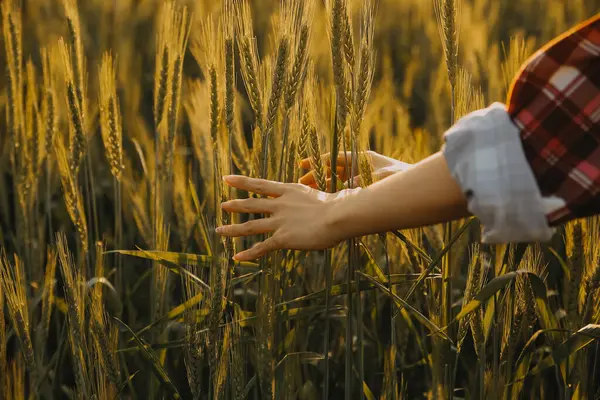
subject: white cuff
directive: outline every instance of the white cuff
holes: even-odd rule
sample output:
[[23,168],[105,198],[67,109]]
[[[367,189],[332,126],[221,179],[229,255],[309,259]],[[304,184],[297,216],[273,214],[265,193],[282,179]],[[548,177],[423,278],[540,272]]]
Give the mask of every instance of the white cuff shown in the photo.
[[547,222],[546,213],[565,204],[562,200],[554,198],[548,199],[543,198],[530,166],[525,157],[518,129],[510,119],[504,104],[494,103],[489,107],[472,113],[460,119],[444,136],[445,144],[442,150],[452,175],[456,180],[468,199],[468,211],[480,219],[483,226],[482,241],[486,243],[531,242],[550,240],[554,232]]

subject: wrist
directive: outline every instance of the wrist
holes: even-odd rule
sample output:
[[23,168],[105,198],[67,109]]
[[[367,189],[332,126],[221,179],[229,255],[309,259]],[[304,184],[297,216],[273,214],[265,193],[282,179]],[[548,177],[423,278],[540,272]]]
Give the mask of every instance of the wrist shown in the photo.
[[353,223],[353,218],[356,213],[356,206],[355,208],[356,199],[361,189],[349,189],[341,191],[331,195],[325,203],[324,220],[326,234],[338,243],[361,234],[356,230],[357,224]]

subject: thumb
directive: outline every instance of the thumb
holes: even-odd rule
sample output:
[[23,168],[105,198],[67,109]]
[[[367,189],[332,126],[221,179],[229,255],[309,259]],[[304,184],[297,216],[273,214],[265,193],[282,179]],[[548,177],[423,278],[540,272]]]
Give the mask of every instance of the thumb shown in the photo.
[[395,174],[396,172],[400,172],[402,170],[396,168],[390,167],[386,167],[377,170],[373,172],[373,178],[376,180],[380,180],[388,177]]
[[[362,183],[362,179],[360,175],[357,176],[352,179],[352,187],[355,188],[360,187]],[[344,185],[346,188],[350,188],[350,180],[349,180],[345,182]]]

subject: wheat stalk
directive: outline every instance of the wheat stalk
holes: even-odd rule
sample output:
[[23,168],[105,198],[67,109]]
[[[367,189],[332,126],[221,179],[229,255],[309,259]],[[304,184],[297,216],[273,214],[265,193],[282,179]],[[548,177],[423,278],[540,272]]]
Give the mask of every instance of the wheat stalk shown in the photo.
[[7,343],[6,336],[7,338],[6,330],[4,310],[4,301],[5,291],[2,287],[3,283],[2,275],[0,275],[0,295],[0,394],[2,394],[2,390],[6,387],[7,382],[5,382],[7,374],[7,352],[6,354]]
[[289,112],[293,106],[300,90],[303,86],[305,79],[307,75],[309,59],[309,50],[311,45],[312,31],[312,21],[314,17],[314,11],[315,5],[313,0],[302,2],[301,8],[300,3],[296,6],[298,15],[295,19],[296,22],[292,26],[292,36],[294,40],[291,47],[295,49],[294,60],[291,67],[287,81],[284,98],[284,111]]
[[11,362],[7,372],[6,386],[3,387],[5,394],[5,398],[10,399],[25,399],[25,371],[23,367],[23,358],[22,354],[17,354],[15,358]]
[[16,256],[12,265],[8,260],[4,252],[0,259],[0,275],[1,285],[5,297],[10,318],[12,325],[20,344],[25,363],[34,383],[36,383],[37,375],[37,370],[34,352],[30,334],[30,319],[27,298],[26,282],[24,266],[21,260]]
[[54,62],[58,62],[58,55],[54,48],[50,50],[43,48],[41,52],[43,79],[43,83],[45,90],[42,101],[42,116],[44,127],[44,143],[43,150],[45,159],[46,175],[46,218],[48,222],[48,230],[50,237],[53,233],[51,214],[51,174],[52,148],[55,134],[57,130],[58,121],[57,104],[57,99],[55,87],[54,70],[55,72]]
[[155,129],[158,135],[160,125],[164,117],[165,111],[168,107],[169,67],[171,56],[170,41],[173,29],[174,17],[175,11],[173,2],[166,2],[161,10],[157,23],[156,34],[157,38],[156,42],[157,46],[156,51],[153,102],[154,121]]
[[296,176],[298,156],[297,149],[296,140],[292,139],[290,143],[289,147],[285,177],[285,182],[291,183],[296,181]]
[[[90,306],[89,315],[90,313],[91,335],[97,352],[98,366],[102,378],[106,377],[110,383],[114,385],[114,388],[118,388],[120,384],[120,373],[116,353],[118,343],[114,343],[113,337],[116,332],[115,327],[111,327],[104,304],[102,286],[98,284],[91,290],[89,302]],[[105,248],[103,242],[96,242],[96,259],[95,278],[104,278],[104,260]],[[105,379],[99,379],[99,386],[100,390],[105,390],[104,385]]]
[[27,86],[26,105],[26,116],[25,145],[22,153],[24,157],[23,162],[26,166],[25,180],[29,197],[27,200],[28,213],[32,206],[37,193],[37,187],[41,160],[40,153],[42,149],[40,146],[40,139],[43,135],[41,117],[38,104],[37,84],[35,68],[32,61],[30,59],[26,65]]
[[155,74],[154,107],[155,133],[155,151],[162,153],[156,164],[154,238],[156,243],[158,229],[163,229],[156,226],[160,204],[162,204],[164,217],[169,220],[171,213],[172,182],[172,171],[173,157],[177,136],[177,128],[181,98],[181,93],[184,57],[190,33],[192,17],[186,7],[178,8],[175,2],[169,1],[162,6],[157,30],[158,34]]
[[[234,31],[234,12],[230,0],[224,0],[224,9],[222,19],[222,25],[224,29],[223,50],[225,84],[224,119],[227,131],[227,139],[229,159],[228,174],[233,174],[234,170],[233,160],[234,136],[236,135],[235,116],[235,89],[236,85],[235,74],[235,61],[234,44],[235,38]],[[234,242],[232,238],[223,238],[224,251],[224,256],[228,261],[228,271],[231,278],[235,273],[234,264],[232,258],[235,253]],[[232,198],[232,192],[230,186],[222,192],[222,201],[226,201]],[[223,225],[231,225],[231,214],[227,213],[222,213]]]
[[88,381],[89,383],[88,370],[85,358],[87,351],[87,342],[84,328],[85,316],[85,306],[82,281],[83,277],[77,272],[71,255],[68,249],[66,235],[58,233],[57,236],[58,255],[60,263],[60,269],[64,283],[65,297],[67,305],[67,318],[69,329],[68,335],[77,389],[80,395],[87,399],[89,392]]
[[600,258],[597,257],[591,270],[584,280],[583,288],[585,301],[582,313],[582,319],[585,321],[589,321],[592,317],[594,310],[594,303],[597,298],[594,294],[597,293],[597,289],[600,288]]
[[214,380],[214,386],[213,395],[215,399],[225,399],[225,386],[227,382],[229,367],[229,362],[228,362],[232,348],[232,324],[227,324],[219,341],[220,346],[219,345],[215,343],[217,351],[218,351],[220,347],[219,360]]
[[358,72],[355,79],[354,85],[355,91],[353,95],[353,105],[351,109],[351,132],[352,166],[350,174],[350,184],[352,185],[357,168],[364,169],[366,173],[370,168],[366,168],[368,165],[368,160],[363,157],[361,162],[357,159],[358,155],[358,147],[361,140],[361,128],[372,86],[374,74],[374,51],[373,46],[374,36],[373,5],[370,1],[366,1],[363,7],[363,20],[361,32],[360,51],[356,69]]
[[460,0],[434,0],[434,8],[438,27],[444,51],[450,84],[453,91],[456,86],[456,80],[458,64],[459,36],[460,31],[459,27],[460,7]]
[[261,178],[267,178],[268,174],[268,166],[269,160],[276,159],[275,148],[275,138],[272,137],[275,127],[275,123],[283,92],[288,60],[289,48],[289,38],[285,35],[280,38],[278,46],[276,61],[273,73],[272,84],[267,110],[262,142],[262,163]]
[[322,191],[326,191],[327,189],[326,185],[325,170],[322,161],[322,154],[320,148],[319,137],[316,128],[313,126],[310,131],[309,141],[310,143],[311,161],[311,165],[313,169],[315,176],[315,180],[317,184],[318,189]]
[[518,34],[510,38],[510,48],[508,54],[503,42],[503,50],[505,59],[501,67],[506,90],[508,91],[512,82],[518,74],[519,71],[532,53],[533,44],[531,40],[526,40],[522,34]]
[[[462,304],[466,305],[473,299],[481,285],[481,264],[479,258],[479,248],[476,244],[470,251],[470,261],[467,275],[467,279]],[[473,314],[472,314],[461,320],[460,319],[457,337],[457,350],[460,352],[468,331],[470,323],[473,318]]]
[[274,399],[275,391],[273,350],[274,345],[273,328],[274,321],[273,314],[274,309],[273,298],[270,292],[273,279],[263,279],[261,287],[261,293],[258,302],[258,323],[256,331],[257,342],[256,351],[257,362],[256,362],[261,390],[263,394],[263,399],[268,400]]
[[72,173],[65,146],[60,138],[56,136],[55,145],[55,151],[61,179],[66,208],[69,215],[79,234],[82,250],[85,255],[88,251],[88,229],[81,194],[76,181]]
[[[348,3],[345,2],[343,12],[343,42],[344,54],[346,62],[351,71],[351,75],[353,75],[354,68],[355,64],[355,53],[353,33],[352,20],[348,7]],[[368,1],[362,4],[365,5],[371,3]]]
[[[154,300],[151,304],[152,319],[156,320],[163,315],[167,306],[166,302],[167,296],[167,290],[169,278],[169,272],[167,268],[162,265],[155,263],[153,267],[151,292]],[[157,230],[157,234],[156,249],[160,251],[166,251],[168,248],[170,233],[170,229],[164,222],[162,218],[164,217],[162,213],[158,213]]]
[[7,79],[8,77],[7,94],[8,107],[7,114],[7,124],[11,138],[12,143],[11,160],[15,172],[20,173],[22,166],[20,165],[19,158],[23,141],[23,95],[22,90],[23,86],[22,57],[22,24],[21,9],[15,6],[14,2],[6,0],[2,4],[3,34],[5,45],[8,68]]
[[480,87],[478,86],[473,86],[472,77],[464,68],[459,68],[456,79],[454,118],[457,120],[474,111],[479,110],[485,107],[485,103],[484,96]]
[[[222,26],[224,30],[224,45],[223,50],[224,54],[225,96],[225,103],[224,107],[225,111],[225,123],[228,131],[229,145],[229,151],[231,154],[234,133],[235,131],[235,89],[236,85],[235,74],[235,65],[234,44],[235,40],[234,29],[234,12],[230,0],[224,0],[224,6]],[[232,173],[232,164],[230,164],[230,169],[229,173]]]
[[232,335],[231,342],[231,350],[229,353],[229,360],[232,379],[231,378],[232,398],[235,400],[241,400],[245,399],[245,370],[243,350],[242,340],[243,340],[241,328],[239,322],[231,321],[231,328]]
[[215,188],[214,208],[215,212],[220,215],[220,208],[217,204],[221,199],[223,191],[221,181],[222,163],[220,152],[221,141],[219,137],[219,133],[221,121],[221,106],[220,83],[225,72],[225,57],[224,53],[225,41],[221,27],[223,21],[219,19],[216,24],[211,16],[201,24],[199,37],[194,37],[191,41],[191,50],[194,57],[203,70],[208,81],[208,86],[210,102],[209,110],[210,130],[210,135],[213,154],[213,176]]
[[240,120],[241,116],[238,109],[235,113],[238,122],[234,124],[235,128],[233,135],[231,156],[236,166],[240,170],[240,174],[248,176],[251,172],[251,167],[247,160],[251,160],[252,156],[242,128],[242,124]]
[[330,20],[331,49],[333,77],[336,90],[336,108],[338,116],[338,125],[342,127],[342,131],[345,125],[347,112],[346,79],[345,73],[346,69],[344,62],[344,47],[346,42],[346,29],[345,25],[347,14],[347,0],[327,0],[327,6],[328,16]]
[[38,348],[38,353],[41,360],[44,360],[45,349],[45,345],[49,335],[50,324],[55,297],[54,289],[56,284],[55,276],[57,261],[57,253],[48,248],[46,260],[47,259],[44,277],[44,281],[42,301],[42,305],[40,325],[40,329],[37,333],[36,339]]
[[257,178],[261,176],[262,142],[262,132],[259,126],[255,126],[253,133],[253,141],[254,145],[252,155],[252,169],[251,176]]
[[120,182],[124,168],[123,161],[122,136],[122,126],[120,109],[119,104],[119,98],[117,97],[115,64],[111,52],[103,53],[103,56],[100,71],[100,94],[99,99],[100,105],[101,127],[102,136],[104,143],[106,156],[109,161],[111,172],[116,180]]
[[84,155],[87,142],[85,132],[84,113],[80,108],[80,104],[78,91],[73,70],[73,64],[72,59],[70,46],[61,37],[59,40],[59,49],[63,62],[64,77],[66,88],[70,127],[69,160],[69,168],[72,175],[76,179],[82,159]]
[[115,387],[120,386],[120,373],[116,357],[115,346],[113,346],[109,335],[112,330],[109,324],[106,312],[101,297],[97,292],[92,293],[91,330],[99,355],[99,367],[102,372]]
[[361,151],[358,156],[358,167],[361,180],[361,187],[368,187],[374,183],[373,171],[373,167],[371,159],[366,151]]
[[[66,15],[70,41],[69,46],[70,53],[69,61],[72,61],[71,65],[77,102],[82,121],[84,121],[87,113],[86,95],[85,62],[83,44],[81,38],[80,18],[77,4],[77,0],[62,0]],[[83,126],[86,126],[84,122]]]
[[258,77],[259,61],[256,40],[252,27],[252,19],[250,7],[248,0],[241,0],[236,3],[235,12],[235,17],[236,37],[238,45],[240,58],[240,68],[251,106],[254,112],[255,120],[256,125],[263,127],[263,109],[262,96]]
[[[175,50],[174,55],[171,51],[170,56],[174,57],[174,61],[170,60],[172,73],[171,74],[171,80],[168,113],[168,137],[166,147],[165,164],[168,172],[171,170],[173,154],[175,143],[178,117],[181,99],[181,90],[184,58],[191,27],[191,17],[185,7],[181,10],[176,12],[173,17],[173,30],[170,36],[171,41],[170,48]],[[168,178],[169,182],[171,178],[169,174]]]
[[288,147],[291,113],[299,93],[303,86],[307,75],[309,60],[308,54],[310,46],[311,32],[311,22],[314,16],[314,1],[309,1],[297,6],[298,10],[297,25],[293,29],[292,36],[294,40],[291,47],[295,50],[294,60],[291,67],[284,94],[283,105],[284,118],[283,125],[283,141],[279,169],[278,180],[284,179],[284,163],[286,159],[286,151]]
[[[192,394],[195,399],[200,399],[203,393],[202,388],[203,350],[205,345],[204,336],[201,329],[201,325],[198,321],[197,315],[204,307],[206,303],[204,294],[196,283],[187,275],[183,279],[183,291],[186,302],[190,302],[199,297],[201,300],[195,303],[185,317],[187,324],[187,329],[185,341],[185,351],[184,358],[188,380]],[[199,265],[193,264],[186,267],[195,275],[199,275],[200,271]]]
[[585,259],[585,252],[583,247],[584,231],[581,223],[575,223],[572,228],[572,231],[570,236],[568,252],[570,269],[570,276],[565,295],[566,301],[565,305],[572,329],[576,329],[580,323],[579,302],[581,286],[584,271]]
[[302,117],[301,122],[300,133],[298,141],[298,156],[300,159],[304,159],[308,157],[308,148],[310,133],[310,123],[308,110],[306,104],[306,100],[304,100],[304,104],[302,108]]
[[223,315],[225,304],[224,300],[225,290],[227,286],[227,276],[224,272],[228,264],[227,260],[221,261],[217,260],[211,265],[210,279],[211,295],[210,300],[208,322],[209,342],[211,346],[209,356],[209,363],[211,370],[211,380],[214,390],[213,395],[218,395],[222,387],[222,378],[221,373],[222,364],[228,365],[220,352],[219,343],[221,343],[220,336],[221,333],[219,328]]

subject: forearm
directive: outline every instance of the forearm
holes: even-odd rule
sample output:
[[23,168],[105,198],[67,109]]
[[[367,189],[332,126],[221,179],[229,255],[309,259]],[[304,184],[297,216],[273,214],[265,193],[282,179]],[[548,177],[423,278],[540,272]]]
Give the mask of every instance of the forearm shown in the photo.
[[469,215],[467,208],[467,201],[459,186],[451,175],[442,153],[436,153],[405,171],[393,175],[349,196],[340,197],[333,201],[328,218],[330,228],[338,235],[345,239],[353,237],[395,230],[413,228],[455,220]]

